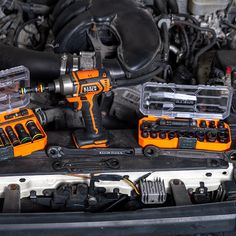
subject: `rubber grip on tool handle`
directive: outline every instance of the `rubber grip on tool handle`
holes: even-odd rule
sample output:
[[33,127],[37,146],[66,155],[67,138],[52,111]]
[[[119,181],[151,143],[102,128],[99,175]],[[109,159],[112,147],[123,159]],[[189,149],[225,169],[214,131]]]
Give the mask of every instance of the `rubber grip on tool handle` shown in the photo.
[[88,136],[91,136],[91,138],[98,136],[100,136],[103,134],[102,119],[101,112],[98,105],[98,95],[92,95],[88,96],[87,96],[82,99],[82,113],[85,124],[86,132]]

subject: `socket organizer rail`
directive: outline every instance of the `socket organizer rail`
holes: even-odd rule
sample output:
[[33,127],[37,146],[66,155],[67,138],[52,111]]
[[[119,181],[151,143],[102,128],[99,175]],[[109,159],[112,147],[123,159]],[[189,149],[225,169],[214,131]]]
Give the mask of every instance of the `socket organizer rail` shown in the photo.
[[143,85],[141,97],[140,110],[146,117],[142,118],[139,122],[139,128],[138,133],[139,145],[144,148],[151,146],[160,148],[181,149],[193,149],[215,151],[226,151],[230,149],[232,143],[230,127],[224,120],[229,116],[232,98],[232,91],[230,87],[224,86],[207,86],[203,85],[193,86],[169,84],[147,83]]
[[47,136],[32,110],[30,109],[23,108],[21,109],[15,109],[10,112],[4,112],[0,114],[0,159],[2,160],[20,156],[26,156],[36,151],[44,149],[47,143]]

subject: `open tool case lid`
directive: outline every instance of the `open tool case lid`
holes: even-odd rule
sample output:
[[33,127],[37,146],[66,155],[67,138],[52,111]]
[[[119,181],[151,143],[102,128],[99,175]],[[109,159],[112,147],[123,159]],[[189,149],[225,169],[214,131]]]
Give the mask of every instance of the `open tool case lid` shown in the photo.
[[30,85],[30,78],[28,69],[23,66],[18,66],[20,67],[16,67],[9,69],[0,71],[0,113],[2,112],[9,111],[16,108],[20,108],[24,107],[28,105],[30,101],[30,95],[28,94],[24,95],[20,95],[18,90],[22,87],[29,87]]
[[173,118],[191,118],[202,119],[200,118],[209,119],[223,119],[227,118],[230,114],[231,103],[232,101],[233,91],[231,87],[224,86],[192,85],[164,84],[160,83],[148,82],[143,85],[142,90],[140,102],[140,110],[144,115],[160,117],[161,116],[167,116]]

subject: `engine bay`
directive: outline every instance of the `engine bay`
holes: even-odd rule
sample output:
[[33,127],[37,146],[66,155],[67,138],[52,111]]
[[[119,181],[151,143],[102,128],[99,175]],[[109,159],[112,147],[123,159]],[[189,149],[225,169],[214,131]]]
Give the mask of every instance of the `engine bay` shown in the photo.
[[215,1],[210,0],[60,0],[0,0],[0,195],[0,213],[70,212],[79,211],[92,213],[134,211],[145,209],[217,203],[236,200],[235,164],[236,158],[235,146],[236,136],[236,102],[235,97],[236,79],[236,4],[234,0]]

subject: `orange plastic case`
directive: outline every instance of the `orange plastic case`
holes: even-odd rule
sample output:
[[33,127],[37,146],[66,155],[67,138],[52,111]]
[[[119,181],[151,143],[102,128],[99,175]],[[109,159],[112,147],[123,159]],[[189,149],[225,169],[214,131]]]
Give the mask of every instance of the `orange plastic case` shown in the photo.
[[[149,134],[148,137],[143,137],[142,134],[141,126],[144,122],[148,121],[149,122],[155,122],[161,119],[172,120],[179,120],[183,121],[184,120],[188,121],[188,119],[178,119],[162,117],[153,117],[149,116],[144,118],[139,121],[139,125],[138,136],[139,145],[144,148],[148,146],[155,146],[159,148],[175,149],[179,148],[180,140],[178,136],[175,136],[175,138],[171,139],[168,138],[168,136],[164,139],[160,138],[158,134],[156,138],[151,138]],[[227,129],[229,135],[228,142],[224,143],[222,143],[217,140],[213,142],[211,142],[207,141],[205,137],[203,141],[199,141],[195,138],[194,148],[199,150],[218,151],[226,151],[230,149],[232,141],[231,136],[230,128],[228,124],[224,122],[224,126],[226,130]],[[210,120],[199,119],[195,121],[197,125],[196,130],[208,131],[207,130],[207,128],[200,128],[199,126],[201,121],[206,121],[207,125],[208,126],[209,126]],[[174,129],[181,131],[185,130],[188,131],[187,127],[177,127]],[[219,122],[219,120],[214,120],[215,122]],[[191,148],[193,147],[188,147]]]
[[[31,109],[24,108],[22,109],[15,109],[10,112],[5,112],[0,114],[0,126],[4,131],[7,126],[11,126],[13,130],[18,137],[16,130],[15,129],[15,125],[20,124],[22,124],[26,131],[28,132],[26,125],[27,122],[32,120],[43,135],[42,138],[27,143],[21,144],[17,146],[13,146],[11,142],[11,148],[12,146],[13,150],[14,157],[25,156],[27,156],[31,154],[36,151],[43,150],[47,144],[47,136],[41,125],[35,115]],[[16,114],[22,110],[27,110],[28,115],[20,116],[15,116],[12,114]],[[6,119],[6,116],[10,116],[12,115],[13,117]],[[7,132],[5,132],[7,136]]]

